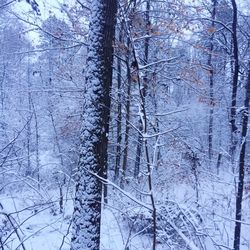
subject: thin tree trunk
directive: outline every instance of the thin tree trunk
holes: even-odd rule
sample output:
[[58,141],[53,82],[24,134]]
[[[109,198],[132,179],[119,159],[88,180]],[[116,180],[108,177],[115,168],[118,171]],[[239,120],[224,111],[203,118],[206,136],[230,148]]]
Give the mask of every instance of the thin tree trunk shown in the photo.
[[136,151],[136,156],[134,170],[134,178],[138,178],[138,176],[140,172],[140,163],[141,159],[142,147],[143,139],[141,133],[143,129],[142,123],[140,119],[139,121],[139,125],[138,130],[141,131],[138,135]]
[[233,60],[234,64],[233,71],[232,92],[231,103],[230,117],[231,131],[231,150],[232,160],[234,163],[234,156],[236,148],[237,142],[237,135],[236,116],[236,112],[237,106],[236,108],[237,102],[236,103],[237,94],[238,82],[239,66],[238,49],[237,28],[237,7],[236,2],[235,0],[231,0],[233,9],[233,13],[232,32],[233,54]]
[[[51,111],[49,111],[53,128],[54,129],[55,137],[56,146],[58,151],[60,162],[62,170],[64,169],[64,165],[63,154],[59,141],[58,135],[55,122],[53,115]],[[60,195],[59,197],[59,201],[60,213],[63,213],[63,185],[67,184],[66,183],[66,178],[64,174],[63,179],[62,183],[59,178],[58,180],[59,190]]]
[[[153,181],[152,177],[153,171],[153,167],[150,161],[149,147],[147,138],[143,137],[142,135],[146,134],[148,131],[148,124],[146,108],[146,104],[145,100],[148,81],[148,76],[146,72],[143,78],[143,83],[141,83],[140,78],[138,74],[139,93],[141,102],[140,101],[140,106],[142,130],[142,134],[140,134],[142,142],[141,146],[144,145],[146,161],[147,174],[148,182],[148,186],[152,208],[152,223],[153,239],[152,250],[156,250],[156,238],[157,220],[156,216],[157,212],[155,204],[155,200],[153,190]],[[150,33],[149,31],[150,29],[150,19],[149,15],[150,11],[150,0],[147,0],[146,5],[146,18],[145,16],[146,23],[147,35],[151,34]],[[148,36],[145,40],[144,55],[144,65],[148,65],[149,47],[149,38]],[[138,73],[139,74],[139,70]]]
[[0,89],[1,95],[0,100],[1,98],[1,116],[3,116],[4,108],[4,84],[6,72],[6,67],[3,63],[3,71],[0,82]]
[[39,148],[39,135],[38,124],[38,120],[36,112],[33,101],[32,104],[32,106],[34,114],[35,126],[35,130],[36,134],[35,138],[36,152],[36,170],[35,172],[37,176],[38,190],[40,190],[40,165]]
[[[153,86],[152,92],[152,96],[154,108],[154,113],[157,114],[158,112],[157,94],[157,82],[155,79],[152,84]],[[156,138],[156,142],[158,145],[159,141],[159,134],[160,130],[159,123],[159,119],[156,115],[155,118],[155,120],[153,128],[155,133],[157,134]],[[156,168],[158,171],[158,166],[161,158],[161,154],[160,149],[157,145],[157,153],[156,164]],[[153,80],[156,76],[156,71],[157,65],[155,68],[155,72],[153,74]]]
[[[149,36],[150,32],[149,33],[151,23],[150,22],[149,11],[150,13],[150,0],[147,0],[146,5],[145,20],[146,28],[146,36],[144,44],[144,57],[143,64],[146,65],[148,64],[149,48],[149,40],[150,40]],[[140,165],[142,149],[143,141],[142,134],[140,133],[139,132],[138,137],[137,144],[136,155],[134,171],[134,177],[137,178],[139,174],[140,170]],[[144,74],[143,80],[142,93],[142,97],[141,99],[142,105],[145,105],[145,100],[147,92],[148,79],[148,75],[147,70]],[[141,118],[139,121],[139,131],[143,131],[143,127],[142,120]]]
[[131,84],[131,79],[130,62],[129,57],[130,59],[130,54],[129,50],[130,46],[130,41],[128,38],[127,45],[128,48],[126,60],[127,74],[127,84],[126,103],[126,113],[125,120],[126,118],[125,127],[124,150],[123,155],[122,172],[122,176],[121,180],[120,185],[123,189],[124,186],[124,182],[126,175],[127,166],[128,154],[129,139],[130,125],[130,102]]
[[[121,157],[121,147],[122,137],[121,133],[122,123],[122,115],[121,110],[122,112],[121,93],[121,86],[122,80],[121,73],[122,75],[121,67],[121,63],[120,54],[119,57],[117,59],[117,90],[118,94],[117,99],[117,123],[116,147],[116,151],[115,170],[114,179],[117,180],[118,180],[120,171]],[[123,33],[123,24],[122,22],[119,36],[119,43],[122,43]]]
[[221,162],[222,154],[221,151],[218,155],[216,168],[217,170],[217,175],[219,175],[219,173]]
[[[31,168],[31,158],[30,154],[31,148],[30,150],[31,144],[31,120],[30,118],[27,124],[27,164],[25,174],[26,176],[30,176],[32,171]],[[28,106],[29,116],[32,116],[32,105],[31,88],[30,71],[30,59],[28,56],[28,68],[27,77],[28,93]]]
[[112,79],[113,48],[112,44],[115,33],[115,23],[117,8],[117,0],[96,0],[92,2],[92,12],[90,24],[88,56],[87,61],[86,89],[84,103],[83,123],[81,131],[80,142],[80,156],[78,166],[76,182],[76,189],[72,227],[73,228],[71,246],[71,250],[96,250],[100,249],[101,206],[103,186],[98,176],[105,178],[107,177],[107,150],[109,126],[108,126],[110,111],[110,95]]
[[213,130],[214,110],[214,71],[212,61],[214,46],[214,40],[215,22],[214,20],[216,16],[216,10],[217,0],[213,0],[212,21],[213,19],[212,23],[211,28],[212,26],[212,33],[210,39],[209,54],[208,61],[208,65],[210,69],[210,75],[209,80],[210,84],[209,89],[210,103],[209,122],[209,127],[208,140],[209,146],[208,150],[209,160],[211,161],[213,153]]
[[244,105],[245,110],[244,111],[243,115],[242,130],[241,136],[242,144],[240,152],[239,171],[238,184],[236,200],[235,230],[234,233],[234,250],[239,250],[240,248],[241,227],[242,213],[242,202],[244,183],[245,166],[246,148],[247,137],[248,127],[249,107],[250,95],[250,64],[249,62],[248,80],[247,78],[246,95]]

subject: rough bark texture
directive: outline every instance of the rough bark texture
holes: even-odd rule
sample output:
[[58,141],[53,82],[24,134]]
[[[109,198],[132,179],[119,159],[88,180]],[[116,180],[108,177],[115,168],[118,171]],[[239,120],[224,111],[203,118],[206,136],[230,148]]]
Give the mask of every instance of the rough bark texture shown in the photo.
[[84,98],[83,127],[82,125],[81,136],[80,157],[78,166],[76,192],[73,219],[73,226],[71,250],[98,250],[100,246],[100,233],[101,211],[102,189],[102,184],[97,176],[101,176],[105,178],[107,175],[107,152],[108,132],[109,128],[108,123],[110,111],[110,93],[112,77],[113,50],[112,43],[115,31],[115,21],[117,9],[117,4],[116,0],[95,0],[92,4],[92,13],[90,25],[88,56],[87,63],[86,90]]

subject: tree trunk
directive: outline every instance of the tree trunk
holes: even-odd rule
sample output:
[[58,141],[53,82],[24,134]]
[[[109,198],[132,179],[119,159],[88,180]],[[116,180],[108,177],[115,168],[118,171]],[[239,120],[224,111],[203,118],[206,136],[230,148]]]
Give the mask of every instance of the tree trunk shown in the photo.
[[[32,119],[28,118],[27,129],[27,165],[25,173],[26,176],[31,176],[32,171],[31,166],[31,146],[31,120]],[[32,105],[31,88],[30,71],[30,59],[28,56],[28,65],[27,78],[28,96],[28,109],[29,113],[28,116],[31,117],[32,117]]]
[[233,71],[232,92],[231,103],[230,117],[231,131],[231,148],[232,162],[234,162],[234,156],[237,143],[237,136],[236,115],[236,103],[237,93],[238,83],[239,65],[238,50],[237,29],[237,6],[235,0],[231,0],[233,9],[233,14],[232,33],[233,53],[233,60],[234,64]]
[[39,149],[40,151],[39,146],[39,136],[38,119],[34,104],[32,101],[32,106],[34,114],[35,128],[36,137],[35,135],[36,154],[36,169],[35,173],[37,177],[38,190],[40,190],[40,164]]
[[209,80],[210,84],[209,89],[210,103],[209,122],[209,128],[208,139],[209,147],[208,151],[209,159],[211,162],[213,151],[213,133],[214,105],[214,71],[212,61],[214,46],[213,41],[214,43],[214,36],[215,24],[214,20],[216,15],[216,10],[217,0],[213,0],[212,19],[212,33],[210,38],[209,55],[208,60],[208,64],[210,71],[210,75]]
[[246,146],[248,126],[249,107],[250,95],[250,62],[249,64],[249,68],[247,84],[246,89],[246,94],[244,106],[245,109],[243,114],[242,131],[241,136],[242,144],[240,152],[239,171],[238,187],[236,199],[236,213],[235,217],[236,223],[235,221],[234,242],[234,250],[239,250],[240,248],[241,225],[242,215],[242,201],[244,184],[245,164],[246,150]]
[[[121,94],[121,87],[122,79],[121,75],[122,73],[121,66],[121,62],[120,55],[121,57],[120,53],[119,56],[117,59],[117,90],[118,94],[117,99],[117,122],[116,120],[117,126],[116,145],[116,152],[115,169],[114,180],[117,181],[119,177],[121,160],[121,147],[122,137],[121,133],[122,123],[122,113]],[[119,33],[119,43],[122,43],[123,33],[123,22],[121,25],[121,29]]]
[[[64,172],[65,170],[65,166],[63,157],[63,153],[61,149],[60,142],[59,144],[59,139],[56,127],[56,125],[53,114],[50,110],[49,112],[49,116],[50,114],[51,121],[55,135],[55,142],[59,156],[60,160],[61,170]],[[63,181],[60,180],[60,178],[58,178],[58,183],[60,196],[59,201],[60,213],[63,213],[63,205],[64,207],[63,200],[63,185],[67,184],[66,183],[66,178],[64,173]]]
[[128,156],[129,136],[130,128],[130,102],[131,84],[131,79],[130,62],[129,57],[130,59],[130,51],[129,53],[130,45],[130,40],[128,37],[127,44],[128,49],[126,59],[127,77],[127,86],[126,105],[126,114],[125,118],[126,118],[125,126],[124,151],[123,155],[122,172],[122,176],[121,180],[120,185],[123,189],[124,186],[124,182],[126,175],[127,166]]
[[109,128],[108,123],[110,112],[110,94],[112,78],[113,48],[112,44],[115,32],[115,23],[117,8],[117,0],[96,0],[92,2],[92,14],[90,23],[88,55],[87,62],[86,89],[84,102],[83,125],[81,130],[80,143],[80,157],[78,165],[78,170],[76,174],[76,189],[73,219],[73,230],[72,235],[71,250],[98,250],[100,247],[100,233],[101,211],[102,189],[102,184],[98,176],[106,178],[107,174],[107,152],[108,134]]
[[[147,0],[146,3],[145,21],[146,27],[145,26],[146,31],[146,36],[144,44],[144,55],[143,64],[146,65],[148,64],[149,48],[149,39],[150,31],[149,33],[151,23],[150,22],[149,11],[150,13],[150,0]],[[134,177],[137,178],[139,174],[140,170],[140,165],[142,149],[143,139],[141,133],[139,133],[138,136],[136,154],[135,164],[134,173]],[[145,106],[145,99],[147,92],[148,79],[148,75],[147,71],[144,73],[142,90],[138,90],[142,93],[141,103],[142,101],[142,106]],[[143,127],[142,120],[141,118],[139,121],[139,131],[143,131]]]
[[6,72],[6,67],[3,63],[3,71],[0,82],[0,90],[1,94],[0,95],[1,95],[0,100],[1,98],[1,116],[3,116],[4,108],[4,97],[5,99],[4,94],[4,84]]

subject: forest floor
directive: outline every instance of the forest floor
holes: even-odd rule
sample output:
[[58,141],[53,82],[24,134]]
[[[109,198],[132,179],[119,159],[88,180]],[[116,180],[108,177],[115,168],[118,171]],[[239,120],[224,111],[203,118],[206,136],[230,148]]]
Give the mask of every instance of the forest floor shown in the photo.
[[[53,200],[53,193],[51,190],[49,201],[43,203],[42,199],[37,199],[37,194],[29,192],[16,193],[11,195],[0,195],[0,201],[3,207],[0,211],[0,219],[1,223],[0,228],[0,236],[2,236],[2,245],[4,245],[4,250],[17,250],[21,249],[30,250],[70,250],[70,221],[73,210],[73,203],[71,198],[66,202],[62,213],[59,212],[59,206]],[[137,235],[133,235],[133,240],[131,244],[131,236],[127,229],[125,231],[125,225],[120,225],[120,220],[111,208],[107,207],[103,209],[102,218],[101,250],[124,250],[127,243],[133,250],[140,249],[150,249],[151,240],[149,237]]]
[[[30,189],[16,191],[16,187],[0,194],[0,237],[4,250],[70,250],[70,224],[73,208],[73,190],[65,191],[63,211],[59,212],[59,189],[50,189],[44,190]],[[232,249],[233,235],[235,223],[234,219],[235,199],[235,186],[230,175],[226,176],[226,173],[221,173],[220,177],[203,173],[207,178],[200,177],[199,188],[199,205],[194,209],[195,191],[189,184],[179,184],[170,188],[168,196],[169,200],[175,200],[177,205],[175,209],[175,213],[178,206],[180,209],[189,207],[189,211],[199,210],[199,214],[202,219],[202,228],[197,230],[202,236],[201,245],[196,248],[182,248],[178,246],[170,248],[165,244],[158,243],[157,250],[170,250],[199,249],[203,250]],[[130,250],[148,250],[152,249],[152,238],[137,231],[132,229],[128,222],[127,218],[130,212],[140,211],[141,215],[147,214],[141,207],[137,211],[134,202],[129,202],[129,197],[125,198],[120,195],[110,197],[110,201],[102,211],[101,250],[125,250],[128,245]],[[243,198],[243,218],[241,244],[241,250],[250,250],[250,202],[249,195],[246,193]],[[160,190],[156,191],[156,197],[158,201],[162,198],[162,205],[165,198]],[[193,237],[191,230],[189,239]]]

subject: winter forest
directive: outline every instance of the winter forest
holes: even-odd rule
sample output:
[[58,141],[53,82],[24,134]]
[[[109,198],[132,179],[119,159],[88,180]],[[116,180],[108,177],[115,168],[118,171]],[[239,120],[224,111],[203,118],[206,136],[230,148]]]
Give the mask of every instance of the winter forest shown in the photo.
[[250,122],[248,118],[250,102],[250,0],[16,0],[0,0],[0,250],[250,250]]

